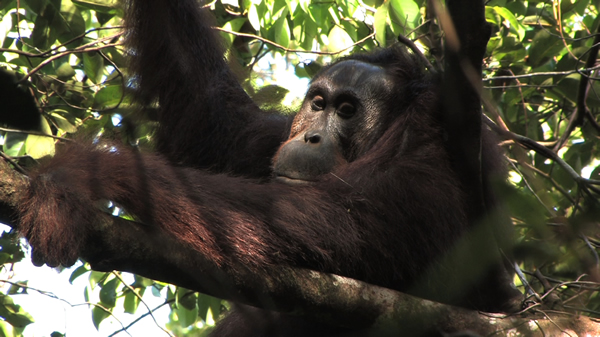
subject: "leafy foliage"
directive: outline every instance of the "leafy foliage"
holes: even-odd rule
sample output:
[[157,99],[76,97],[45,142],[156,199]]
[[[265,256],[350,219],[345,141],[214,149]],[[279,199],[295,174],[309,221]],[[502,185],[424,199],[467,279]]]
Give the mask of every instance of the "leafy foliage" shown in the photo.
[[[599,0],[554,1],[492,0],[487,2],[486,17],[493,30],[484,61],[484,82],[483,99],[486,112],[501,132],[510,162],[510,187],[504,193],[518,230],[516,254],[530,284],[528,294],[542,294],[551,290],[565,300],[565,308],[600,317],[599,229],[600,209],[600,88],[596,48],[600,40]],[[153,119],[134,120],[132,107],[123,89],[134,90],[125,79],[127,73],[126,52],[121,45],[121,10],[114,0],[0,0],[0,67],[9,70],[34,97],[41,113],[41,125],[34,131],[21,132],[8,125],[1,129],[3,153],[19,165],[27,166],[52,153],[57,139],[70,138],[76,131],[145,143],[152,139]],[[420,47],[436,67],[441,67],[442,35],[437,14],[422,0],[255,0],[219,0],[207,3],[216,15],[222,36],[231,49],[227,57],[252,73],[244,84],[247,92],[268,107],[284,105],[288,94],[300,97],[304,94],[277,86],[278,69],[265,67],[263,61],[278,59],[283,56],[299,78],[309,78],[334,55],[371,50],[397,43],[397,35],[405,35]],[[71,281],[89,273],[90,289],[100,287],[100,301],[90,310],[96,328],[120,304],[128,314],[139,311],[143,293],[167,288],[165,304],[172,308],[170,331],[201,336],[207,333],[204,323],[218,317],[228,306],[221,300],[136,276],[130,285],[119,274],[91,272],[83,266],[72,272]],[[26,283],[13,283],[0,297],[0,335],[19,336],[33,319],[12,302],[11,295],[26,290]],[[13,234],[3,234],[0,238],[0,261],[7,270],[24,256]],[[26,113],[22,111],[5,111],[0,97],[0,117]],[[259,85],[272,84],[259,91]]]

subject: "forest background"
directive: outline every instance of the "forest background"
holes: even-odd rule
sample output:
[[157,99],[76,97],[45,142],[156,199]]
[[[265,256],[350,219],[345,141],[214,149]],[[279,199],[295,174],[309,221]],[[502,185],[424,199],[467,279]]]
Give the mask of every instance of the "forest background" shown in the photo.
[[[510,189],[504,192],[517,232],[516,256],[524,275],[514,281],[534,302],[555,296],[562,301],[561,311],[600,318],[600,276],[598,250],[600,246],[600,91],[598,57],[600,22],[598,15],[600,0],[527,1],[493,0],[486,2],[486,19],[493,28],[483,66],[483,109],[500,134],[508,157]],[[31,94],[43,118],[40,126],[33,129],[23,112],[31,106],[0,90],[0,155],[21,170],[54,153],[56,142],[80,132],[101,137],[122,138],[135,110],[123,89],[130,86],[122,41],[122,12],[116,0],[0,0],[0,65],[3,77],[11,76],[25,93]],[[400,43],[413,42],[439,70],[443,64],[443,35],[431,1],[417,0],[217,0],[205,4],[217,16],[218,30],[230,48],[227,57],[244,75],[246,92],[265,107],[293,112],[300,104],[311,76],[324,64],[340,56]],[[54,278],[47,267],[37,270],[28,266],[27,247],[8,230],[0,238],[0,319],[0,336],[42,335],[63,336],[70,325],[89,325],[89,329],[102,328],[103,336],[150,325],[172,335],[204,336],[229,306],[226,301],[129,274],[93,272],[83,262]],[[64,322],[64,328],[44,327],[34,321],[45,321],[37,309],[33,315],[17,303],[27,303],[28,296],[44,296],[51,299],[43,310],[55,316],[55,301],[79,311],[79,316],[57,316],[67,320],[85,316],[90,319]],[[152,141],[152,121],[136,122],[136,141],[143,145]],[[76,291],[85,293],[76,304],[61,294]],[[113,207],[112,212],[118,216],[121,210]]]

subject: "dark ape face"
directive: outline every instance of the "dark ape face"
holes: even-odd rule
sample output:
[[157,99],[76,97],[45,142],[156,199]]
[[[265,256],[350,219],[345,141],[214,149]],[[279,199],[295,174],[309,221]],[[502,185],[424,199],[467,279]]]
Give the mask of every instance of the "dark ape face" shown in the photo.
[[308,91],[301,109],[294,119],[289,139],[279,149],[274,159],[274,172],[277,180],[288,183],[302,183],[314,181],[321,175],[332,172],[334,168],[354,160],[370,148],[382,134],[391,117],[390,113],[394,83],[391,76],[381,67],[356,60],[346,60],[333,65],[314,79]]

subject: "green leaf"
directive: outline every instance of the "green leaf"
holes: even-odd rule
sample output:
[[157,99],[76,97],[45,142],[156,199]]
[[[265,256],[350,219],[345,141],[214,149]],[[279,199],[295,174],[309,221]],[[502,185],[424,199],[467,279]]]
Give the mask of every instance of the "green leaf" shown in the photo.
[[331,51],[340,51],[351,46],[354,42],[347,32],[343,29],[338,26],[334,26],[330,32],[328,36],[330,43],[328,47]]
[[21,282],[16,282],[12,284],[11,285],[6,293],[6,294],[10,295],[17,294],[27,294],[27,289],[28,281],[19,281]]
[[582,168],[590,164],[592,158],[593,144],[590,142],[582,142],[584,143],[573,144],[567,151],[563,156],[565,161],[578,172],[580,172]]
[[39,15],[49,3],[49,0],[28,0],[27,3],[33,12]]
[[338,10],[333,8],[334,7],[329,7],[328,10],[330,21],[332,21],[334,25],[339,25],[340,23],[339,12]]
[[178,305],[184,306],[186,309],[191,310],[197,307],[197,298],[195,293],[190,293],[190,290],[188,290],[184,288],[179,287],[177,293],[177,301]]
[[99,330],[99,326],[101,322],[105,319],[111,315],[103,309],[99,307],[95,306],[92,310],[92,320],[94,325],[97,330]]
[[7,322],[11,324],[13,326],[19,328],[23,328],[30,324],[35,322],[33,318],[30,314],[24,312],[20,309],[19,309],[22,313],[10,315],[10,316],[5,318]]
[[29,134],[25,143],[25,153],[36,159],[42,158],[46,156],[54,155],[55,149],[55,142],[53,138],[44,136],[33,135]]
[[9,296],[0,293],[0,317],[4,318],[4,320],[11,324],[13,327],[22,328],[34,322],[33,318],[18,305],[14,304],[13,299]]
[[0,337],[18,336],[16,335],[18,335],[14,327],[7,322],[2,320],[0,320]]
[[537,25],[545,27],[549,27],[554,26],[556,22],[555,22],[549,18],[544,16],[534,15],[530,15],[532,16],[527,16],[523,18],[523,22],[521,22],[525,25],[533,25],[537,26]]
[[532,41],[531,46],[529,50],[529,57],[528,62],[531,66],[536,67],[546,62],[564,48],[564,46],[561,39],[544,29],[539,31],[535,36]]
[[[420,16],[420,10],[418,5],[412,0],[390,0],[390,4],[391,10],[395,17],[393,21],[400,26],[405,28],[406,32],[404,34],[415,27],[418,20]],[[395,32],[398,34],[401,32]]]
[[73,271],[69,279],[69,283],[73,284],[74,280],[78,278],[80,276],[90,271],[85,266],[81,266],[79,267]]
[[[285,16],[289,13],[290,9],[286,1],[287,0],[275,0],[271,2],[272,6],[271,13],[273,13],[273,18],[281,16]],[[286,9],[284,13],[283,8],[287,8]]]
[[106,278],[108,273],[95,271],[92,270],[89,276],[89,282],[91,287],[93,288],[98,285],[98,283],[102,280]]
[[56,68],[56,75],[57,75],[59,79],[64,80],[70,79],[72,77],[76,74],[74,69],[73,68],[70,64],[65,62]]
[[[76,126],[72,124],[61,114],[59,114],[58,109],[57,110],[53,110],[49,115],[50,117],[53,121],[58,127],[61,130],[68,133],[73,133],[77,131],[77,130]],[[64,110],[60,110],[61,113],[68,114],[68,112]]]
[[316,36],[318,32],[318,26],[313,20],[310,16],[306,16],[304,21],[303,28],[303,38],[302,42],[301,47],[306,50],[311,50]]
[[[577,100],[579,83],[581,79],[581,75],[577,74],[570,74],[558,82],[556,87],[551,90],[554,92],[558,92],[565,98],[575,104]],[[596,108],[600,107],[600,98],[596,95],[588,95],[586,103],[589,108]],[[600,83],[596,82],[592,82],[590,92],[600,92]]]
[[98,23],[102,26],[110,26],[106,24],[108,23],[115,18],[115,14],[109,13],[105,13],[97,11],[95,13],[96,19],[97,17]]
[[198,294],[198,314],[201,319],[206,322],[208,318],[208,312],[210,311],[213,319],[217,319],[221,314],[221,309],[223,301],[221,299],[208,295],[202,294]]
[[343,13],[345,17],[354,17],[356,10],[360,7],[360,3],[356,0],[343,0],[339,2],[338,1],[338,6],[341,7]]
[[5,253],[1,252],[0,253],[0,265],[2,265],[6,263],[10,258],[10,254]]
[[501,18],[493,8],[493,7],[486,6],[485,9],[485,15],[486,21],[494,25],[498,25],[502,22],[500,22]]
[[198,314],[201,319],[206,323],[208,311],[210,308],[210,301],[212,296],[207,295],[199,293],[198,296],[197,300]]
[[35,26],[31,38],[33,45],[43,50],[49,49],[58,37],[63,42],[79,36],[85,32],[85,21],[79,11],[70,0],[53,1],[39,2],[35,3],[32,7],[40,14],[36,17]]
[[[577,0],[575,4],[575,8],[574,8],[576,13],[581,16],[585,15],[586,11],[588,8],[589,4],[589,0]],[[598,10],[598,8],[596,5],[596,10]]]
[[328,15],[328,6],[326,6],[322,4],[317,3],[315,4],[310,4],[308,14],[312,19],[321,29],[325,29],[327,25],[326,23],[326,19]]
[[91,301],[90,300],[90,295],[91,291],[89,286],[86,286],[84,289],[84,300],[87,302]]
[[83,58],[84,72],[92,82],[97,84],[101,83],[104,70],[104,59],[96,52],[87,52],[83,54]]
[[24,143],[27,138],[27,134],[14,133],[6,133],[3,146],[3,151],[6,155],[14,157],[24,155],[25,150]]
[[57,37],[56,30],[52,29],[49,21],[43,14],[37,16],[34,25],[35,25],[31,35],[31,44],[36,47],[42,50],[47,50],[53,44]]
[[119,8],[119,0],[71,0],[74,4],[83,8],[89,9],[100,12],[104,13],[113,14],[118,13],[117,9]]
[[509,22],[511,31],[515,31],[518,36],[519,41],[523,40],[525,36],[525,32],[526,32],[524,27],[515,17],[508,9],[500,7],[493,7],[494,11],[499,15],[501,16]]
[[593,170],[589,178],[589,179],[596,180],[600,180],[600,165]]
[[60,34],[58,38],[62,42],[66,42],[85,33],[85,27],[86,29],[85,21],[82,16],[78,8],[69,0],[62,0],[60,10],[60,17],[56,18],[59,20],[57,24],[62,26],[60,29]]
[[354,42],[358,40],[358,36],[357,27],[352,23],[348,21],[344,20],[340,22],[345,32],[351,39]]
[[126,66],[127,62],[123,54],[123,52],[113,47],[109,47],[111,48],[107,48],[103,49],[104,54],[108,56],[118,67],[122,67]]
[[546,211],[542,204],[537,199],[537,198],[528,191],[518,190],[514,188],[506,186],[503,186],[501,195],[506,202],[512,214],[517,218],[522,220],[532,226],[537,227],[543,227],[545,222],[545,217],[544,215]]
[[253,28],[257,31],[260,31],[261,25],[260,26],[260,21],[257,10],[257,6],[253,5],[251,5],[248,12],[248,19]]
[[310,76],[308,77],[312,77],[315,75],[321,70],[323,66],[319,63],[315,61],[310,61],[306,63],[304,63],[304,68],[307,73]]
[[114,278],[103,285],[100,291],[99,296],[101,303],[106,307],[111,308],[115,306],[116,302],[117,293],[116,291],[117,287],[121,284],[120,279]]
[[209,300],[210,300],[209,306],[212,313],[212,315],[214,319],[218,318],[221,314],[221,308],[222,300],[218,298],[214,297],[211,296]]
[[291,36],[288,22],[286,18],[288,11],[286,7],[280,17],[276,21],[273,26],[275,37],[275,42],[287,48],[289,45],[290,40],[290,36]]
[[[238,18],[231,20],[226,23],[223,25],[223,29],[225,29],[229,31],[236,32],[240,30],[240,29],[246,21],[246,18]],[[227,44],[227,48],[229,48],[233,42],[235,38],[235,35],[224,32],[221,32],[221,37],[225,40]]]
[[12,2],[16,0],[0,0],[0,10],[3,10],[10,5],[14,3]]
[[197,321],[198,317],[198,308],[196,307],[193,308],[195,309],[189,310],[182,306],[180,306],[175,309],[178,319],[179,324],[184,328],[189,326],[193,324]]
[[134,282],[131,286],[135,288],[145,288],[153,285],[154,283],[154,281],[150,279],[138,275],[134,275]]
[[386,32],[388,13],[388,3],[385,3],[378,8],[377,8],[376,12],[374,16],[374,26],[376,34],[375,35],[377,41],[382,47],[386,47]]
[[98,93],[95,95],[93,107],[97,109],[115,108],[122,100],[123,94],[121,85],[108,85],[99,90]]
[[[129,291],[125,294],[124,303],[124,310],[125,312],[130,314],[134,314],[137,310],[141,301],[139,297],[134,292],[130,291]],[[142,294],[144,289],[139,289]]]
[[281,102],[286,96],[289,92],[289,90],[280,86],[276,85],[268,85],[260,88],[252,97],[256,101],[262,104],[267,104],[272,106],[280,104]]
[[251,5],[252,5],[252,1],[250,0],[240,0],[239,3],[239,4],[244,11],[248,10]]
[[523,16],[527,14],[527,8],[524,1],[514,1],[506,4],[506,9],[515,15],[519,16]]

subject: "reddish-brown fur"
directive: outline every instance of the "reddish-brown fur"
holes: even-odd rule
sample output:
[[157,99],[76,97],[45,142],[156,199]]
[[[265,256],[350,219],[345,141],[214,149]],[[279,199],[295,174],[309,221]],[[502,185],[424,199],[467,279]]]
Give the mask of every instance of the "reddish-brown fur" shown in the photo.
[[[94,223],[97,202],[111,201],[124,208],[139,221],[160,228],[208,257],[219,267],[241,263],[259,272],[267,265],[283,264],[339,274],[397,290],[409,291],[426,270],[452,249],[468,228],[464,195],[448,156],[438,118],[438,95],[436,87],[416,58],[398,48],[351,58],[383,67],[396,81],[394,99],[386,98],[385,128],[373,136],[373,130],[360,130],[354,143],[344,149],[352,159],[336,166],[332,173],[321,176],[314,185],[292,186],[270,181],[272,157],[291,132],[288,118],[263,114],[238,85],[222,57],[222,51],[204,12],[198,11],[194,0],[129,0],[127,20],[129,45],[133,52],[132,67],[137,79],[136,97],[142,105],[151,105],[158,99],[160,107],[157,153],[144,153],[122,145],[68,145],[61,147],[54,159],[34,173],[21,210],[21,231],[45,262],[53,265],[74,263],[89,227]],[[252,335],[269,328],[267,323],[251,322],[233,313],[219,329],[218,335]],[[450,302],[496,311],[505,299],[455,298]],[[269,321],[283,334],[316,334],[291,328],[298,322],[272,314]],[[419,294],[443,301],[445,280],[425,280],[427,291]],[[488,143],[483,155],[486,180],[499,158]]]

